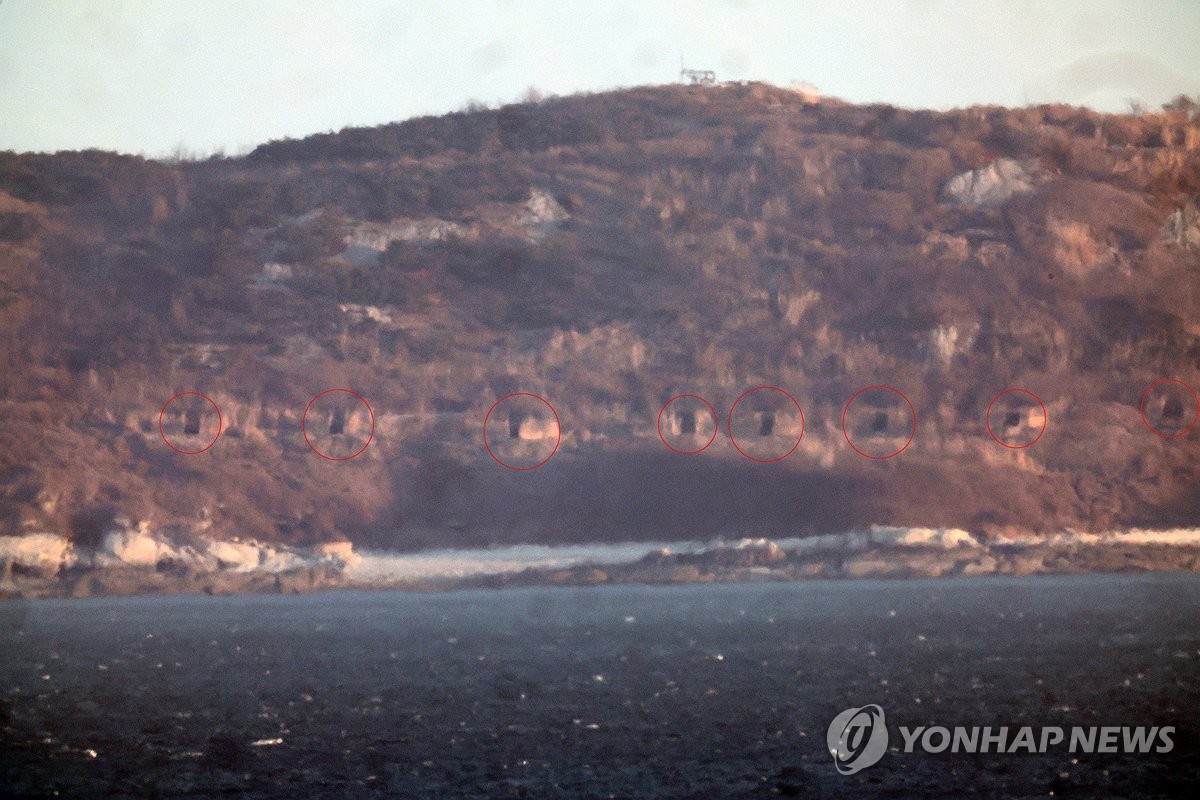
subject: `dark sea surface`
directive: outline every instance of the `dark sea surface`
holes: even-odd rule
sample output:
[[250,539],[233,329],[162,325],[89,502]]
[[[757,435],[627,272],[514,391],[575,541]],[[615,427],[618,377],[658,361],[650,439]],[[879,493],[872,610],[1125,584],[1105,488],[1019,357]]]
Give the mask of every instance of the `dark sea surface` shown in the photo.
[[[1140,575],[516,589],[439,593],[347,592],[300,596],[184,596],[0,602],[0,797],[620,797],[1200,797],[1200,575]],[[904,753],[896,725],[1174,725],[1174,749],[1168,754],[1029,754]],[[825,744],[826,728],[838,711],[879,703],[892,729],[891,748],[877,764],[851,776],[838,775]]]

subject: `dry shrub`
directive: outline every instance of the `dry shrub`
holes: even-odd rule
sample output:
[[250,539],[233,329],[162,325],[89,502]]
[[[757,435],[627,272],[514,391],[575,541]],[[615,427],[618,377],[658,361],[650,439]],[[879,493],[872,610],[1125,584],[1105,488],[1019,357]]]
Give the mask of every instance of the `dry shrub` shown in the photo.
[[833,206],[835,217],[840,223],[857,228],[873,228],[887,231],[890,235],[906,237],[914,229],[916,222],[912,200],[905,193],[873,190],[848,191],[834,200]]
[[1070,274],[1082,275],[1111,260],[1114,254],[1113,249],[1098,242],[1093,235],[1090,227],[1085,223],[1052,217],[1047,220],[1047,229],[1053,240],[1053,255],[1055,263],[1062,269]]
[[[1043,221],[1056,220],[1060,223],[1080,223],[1099,246],[1128,252],[1143,248],[1157,239],[1161,228],[1161,216],[1146,200],[1144,194],[1124,190],[1105,183],[1069,178],[1049,182],[1033,194],[1018,199],[1011,204],[1010,213],[1025,247],[1037,250]],[[1082,240],[1082,230],[1074,229],[1065,234],[1068,240]],[[1060,237],[1047,222],[1045,227],[1050,236],[1052,248]]]
[[913,152],[905,165],[901,182],[916,208],[927,208],[936,204],[942,188],[946,182],[956,171],[948,151],[938,148],[927,148]]
[[1156,153],[1149,168],[1151,174],[1147,187],[1150,193],[1173,204],[1178,203],[1182,196],[1195,196],[1200,194],[1200,154],[1185,152],[1181,150],[1164,150]]

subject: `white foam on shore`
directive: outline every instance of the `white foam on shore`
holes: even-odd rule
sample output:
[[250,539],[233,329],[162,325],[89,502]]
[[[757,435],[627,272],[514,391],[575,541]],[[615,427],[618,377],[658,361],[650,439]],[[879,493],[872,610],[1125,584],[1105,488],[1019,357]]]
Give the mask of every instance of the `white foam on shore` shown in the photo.
[[586,564],[607,565],[633,562],[652,552],[668,549],[672,552],[696,552],[706,547],[702,542],[633,542],[616,544],[551,545],[516,545],[477,549],[447,549],[409,553],[382,551],[360,551],[360,557],[347,567],[345,573],[352,582],[364,584],[457,578],[515,573],[528,569],[562,569]]

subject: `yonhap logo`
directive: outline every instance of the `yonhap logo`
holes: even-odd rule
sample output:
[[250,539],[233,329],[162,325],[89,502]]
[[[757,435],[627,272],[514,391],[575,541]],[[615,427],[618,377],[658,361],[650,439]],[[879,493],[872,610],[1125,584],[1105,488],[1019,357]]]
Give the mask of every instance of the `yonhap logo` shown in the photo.
[[878,762],[888,747],[888,736],[883,709],[879,705],[872,704],[857,708],[846,709],[834,718],[827,731],[827,744],[838,772],[844,775],[851,775]]
[[[953,753],[1050,753],[1057,749],[1072,753],[1124,753],[1128,754],[1169,753],[1174,749],[1175,726],[1092,726],[1088,727],[1028,726],[920,726],[912,729],[900,724],[898,728],[903,745],[896,753],[911,754],[918,748],[928,754]],[[846,709],[834,718],[827,731],[827,745],[839,774],[852,775],[878,762],[888,747],[889,736],[883,710],[879,705],[872,704],[857,708]]]

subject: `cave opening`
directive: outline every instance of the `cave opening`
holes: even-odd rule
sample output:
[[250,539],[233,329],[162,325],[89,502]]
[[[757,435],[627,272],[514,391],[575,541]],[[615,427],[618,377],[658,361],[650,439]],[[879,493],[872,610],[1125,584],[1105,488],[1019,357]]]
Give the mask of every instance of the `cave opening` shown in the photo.
[[875,415],[872,421],[871,428],[871,433],[885,433],[888,427],[888,420],[886,412],[878,411]]
[[697,426],[695,411],[685,410],[679,414],[679,425],[681,434],[695,434]]
[[767,437],[772,435],[775,423],[775,415],[770,412],[763,412],[760,418],[759,437]]
[[1006,428],[1017,428],[1020,424],[1021,418],[1019,412],[1013,411],[1009,411],[1004,418],[1004,424]]
[[508,435],[510,439],[516,439],[520,437],[520,427],[523,420],[523,415],[517,414],[510,414],[508,418]]
[[185,413],[184,430],[184,435],[198,435],[200,431],[200,426],[201,416],[199,411],[195,409],[191,409]]
[[345,422],[345,413],[340,410],[335,410],[331,418],[329,426],[329,433],[334,436],[338,436],[344,434]]
[[1183,419],[1183,404],[1179,397],[1171,396],[1164,403],[1162,415],[1164,419],[1168,420],[1177,421]]

